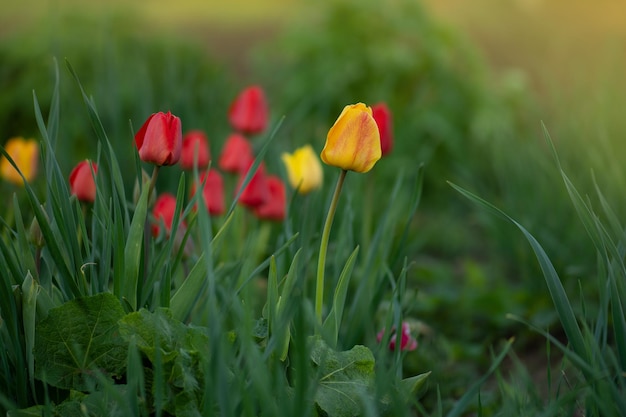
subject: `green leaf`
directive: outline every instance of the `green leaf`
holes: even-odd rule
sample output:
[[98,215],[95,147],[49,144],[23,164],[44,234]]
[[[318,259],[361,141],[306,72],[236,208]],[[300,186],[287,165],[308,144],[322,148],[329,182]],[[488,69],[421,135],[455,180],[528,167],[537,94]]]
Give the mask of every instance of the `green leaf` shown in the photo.
[[44,415],[45,406],[41,405],[37,405],[25,409],[11,410],[7,412],[7,417],[40,417]]
[[26,348],[26,354],[29,378],[31,386],[34,392],[34,359],[33,350],[35,343],[35,329],[36,317],[37,299],[41,288],[37,282],[33,278],[29,270],[26,276],[21,287],[22,293],[22,309],[24,333],[24,337]]
[[197,352],[205,349],[208,345],[208,337],[204,329],[187,326],[175,318],[170,309],[161,308],[153,313],[145,309],[128,314],[119,321],[120,335],[127,341],[134,337],[137,348],[145,354],[151,362],[155,361],[157,345],[160,350],[160,360],[164,363],[174,360],[183,349],[189,352]]
[[122,296],[129,302],[134,310],[137,306],[137,287],[139,276],[139,272],[142,255],[141,251],[144,238],[144,230],[146,223],[148,201],[149,187],[144,187],[141,193],[131,224],[125,248],[124,255],[125,269]]
[[334,294],[332,307],[330,312],[323,324],[323,332],[327,340],[329,340],[332,347],[336,347],[341,322],[349,283],[357,256],[359,251],[359,246],[357,246],[348,259],[342,271]]
[[401,380],[400,385],[400,390],[407,400],[411,398],[411,397],[415,397],[426,382],[431,373],[430,371],[418,375]]
[[515,225],[523,234],[526,238],[534,251],[543,273],[545,281],[561,322],[563,328],[572,347],[577,354],[588,361],[589,355],[579,326],[565,290],[555,269],[544,250],[537,240],[519,223],[499,209],[494,206],[485,200],[454,184],[448,183],[454,188],[470,200],[481,205],[489,210],[493,213]]
[[109,376],[121,376],[125,370],[127,346],[119,336],[117,321],[125,315],[120,303],[111,293],[102,293],[95,296],[82,298],[70,301],[57,308],[51,309],[47,318],[41,321],[36,328],[34,354],[36,367],[35,372],[36,377],[47,383],[56,387],[84,391],[91,390],[98,380],[97,372]]
[[374,380],[374,369],[375,361],[372,353],[367,347],[358,345],[347,351],[339,352],[332,349],[326,345],[322,339],[316,337],[311,354],[311,359],[318,370],[319,384],[315,397],[315,404],[321,411],[330,417],[350,417],[360,415],[362,398],[368,396]]
[[459,399],[447,415],[447,417],[455,417],[465,415],[466,410],[470,403],[474,401],[476,395],[479,395],[480,389],[489,377],[499,366],[508,353],[513,343],[514,339],[510,339],[506,344],[499,355],[493,360],[492,364],[486,373],[472,385],[467,390],[463,396]]

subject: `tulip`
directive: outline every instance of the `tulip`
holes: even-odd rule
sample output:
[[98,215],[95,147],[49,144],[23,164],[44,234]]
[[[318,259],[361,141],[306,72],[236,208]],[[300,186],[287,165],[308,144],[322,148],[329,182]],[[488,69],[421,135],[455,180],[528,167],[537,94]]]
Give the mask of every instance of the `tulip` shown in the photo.
[[346,106],[328,133],[326,143],[321,153],[321,158],[325,164],[338,167],[344,170],[349,170],[361,173],[368,172],[381,157],[381,151],[380,136],[377,124],[372,116],[372,109],[361,103]]
[[218,161],[218,165],[223,171],[240,174],[245,173],[253,161],[254,157],[252,146],[246,138],[240,134],[234,133],[229,136],[224,144],[223,149]]
[[393,135],[392,116],[391,112],[385,103],[379,103],[372,106],[372,115],[378,127],[380,136],[381,152],[382,156],[387,155],[393,149]]
[[[411,336],[409,323],[403,322],[402,325],[400,344],[400,351],[412,351],[416,349],[418,345],[417,340]],[[397,334],[396,329],[397,328],[393,327],[391,336],[388,347],[391,351],[395,350],[397,343]],[[377,341],[380,343],[384,337],[385,329],[383,328],[377,335]]]
[[[152,226],[152,233],[155,238],[161,233],[161,225],[165,226],[165,231],[166,235],[169,235],[171,231],[173,220],[176,209],[176,199],[172,194],[166,193],[162,193],[156,200],[152,213],[155,221]],[[186,223],[182,222],[184,228]]]
[[189,131],[183,136],[180,163],[183,170],[193,170],[196,159],[198,169],[205,169],[210,164],[210,151],[207,137],[204,132],[197,130]]
[[228,116],[230,122],[234,129],[243,133],[254,134],[260,133],[265,130],[268,118],[268,107],[263,90],[258,86],[251,86],[242,91],[236,98],[231,105],[229,109]]
[[[268,196],[269,191],[267,185],[264,165],[262,162],[256,171],[252,176],[246,186],[241,193],[238,200],[239,203],[250,208],[254,208],[264,204]],[[241,174],[239,180],[237,187],[237,193],[238,193],[247,174],[247,169],[245,174]]]
[[285,186],[282,180],[276,176],[270,175],[266,177],[266,182],[268,193],[266,200],[260,205],[254,208],[254,213],[259,219],[276,221],[280,221],[285,218],[286,206],[286,195]]
[[[206,208],[211,215],[220,215],[225,212],[223,179],[218,171],[214,169],[210,169],[210,170],[202,174],[199,179],[199,185],[203,185],[202,194]],[[191,190],[191,196],[195,196],[197,185],[194,185]]]
[[98,168],[96,164],[85,159],[77,164],[70,173],[69,180],[71,194],[75,195],[79,201],[90,203],[94,202],[96,194],[96,184],[94,180],[94,175],[97,174]]
[[135,135],[135,140],[141,160],[159,166],[172,165],[178,162],[181,156],[182,140],[182,129],[180,119],[169,112],[167,114],[160,112],[151,115],[146,121]]
[[21,137],[16,137],[8,140],[4,146],[6,151],[14,162],[24,177],[20,176],[18,172],[3,155],[0,161],[0,176],[13,183],[19,185],[23,185],[23,180],[32,181],[37,173],[39,152],[38,144],[34,139],[25,140]]
[[296,149],[293,154],[285,153],[282,154],[282,159],[286,167],[289,181],[292,187],[297,189],[302,194],[306,194],[318,188],[322,185],[323,177],[323,171],[319,159],[310,144],[306,146]]

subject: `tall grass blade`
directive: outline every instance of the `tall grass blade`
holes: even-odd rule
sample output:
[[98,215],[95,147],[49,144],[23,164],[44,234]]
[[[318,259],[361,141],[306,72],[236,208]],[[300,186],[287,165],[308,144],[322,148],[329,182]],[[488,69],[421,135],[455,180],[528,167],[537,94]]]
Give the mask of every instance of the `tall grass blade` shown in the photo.
[[589,355],[579,326],[568,298],[556,271],[542,247],[534,237],[520,224],[502,211],[483,199],[452,183],[448,183],[455,189],[470,200],[482,206],[498,216],[507,220],[517,227],[523,234],[530,244],[537,258],[544,276],[547,286],[565,332],[575,352],[582,358],[589,362]]

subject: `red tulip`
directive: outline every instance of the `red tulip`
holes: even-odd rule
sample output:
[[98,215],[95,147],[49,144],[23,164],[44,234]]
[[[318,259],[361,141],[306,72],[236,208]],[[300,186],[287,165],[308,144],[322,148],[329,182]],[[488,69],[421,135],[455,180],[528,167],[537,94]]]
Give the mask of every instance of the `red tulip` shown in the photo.
[[379,103],[372,106],[372,115],[378,127],[380,135],[381,151],[382,156],[384,156],[393,150],[393,135],[392,116],[391,112],[385,103]]
[[71,193],[77,197],[79,201],[90,203],[94,202],[96,193],[96,185],[91,170],[93,167],[93,175],[97,174],[97,164],[86,160],[84,160],[77,164],[71,172],[69,178],[70,189]]
[[[200,185],[204,184],[203,193],[204,203],[210,215],[220,215],[225,212],[224,197],[224,190],[222,177],[218,171],[214,169],[212,169],[202,174],[199,179]],[[191,196],[195,195],[196,189],[196,185],[193,185],[191,192]]]
[[[238,202],[243,205],[252,208],[259,206],[265,203],[269,192],[266,179],[264,164],[262,162],[256,171],[252,176],[239,198]],[[240,175],[239,181],[236,189],[238,193],[248,170],[246,172]]]
[[[176,199],[172,194],[166,193],[162,193],[157,199],[153,208],[152,214],[154,218],[154,222],[152,225],[152,233],[155,238],[160,234],[161,229],[161,225],[164,225],[167,236],[171,231],[174,215],[176,208]],[[182,222],[184,228],[186,223]]]
[[253,161],[254,157],[252,146],[246,138],[240,134],[234,133],[229,136],[224,144],[221,154],[218,161],[218,165],[223,171],[242,174],[245,173]]
[[204,132],[197,130],[189,131],[183,136],[180,163],[183,170],[192,170],[194,167],[194,163],[197,159],[197,165],[198,169],[205,169],[209,164],[211,159],[209,145],[207,137]]
[[260,133],[265,130],[268,119],[268,107],[263,90],[258,86],[251,86],[242,91],[236,98],[229,108],[228,117],[233,128],[241,132],[252,134]]
[[169,112],[167,114],[160,112],[151,115],[135,135],[135,140],[141,160],[160,166],[167,165],[172,165],[178,162],[181,156],[182,140],[182,129],[180,119]]
[[286,208],[286,195],[285,186],[282,180],[276,176],[267,176],[266,181],[268,192],[268,197],[264,203],[254,209],[254,213],[258,218],[266,220],[280,221],[285,218]]

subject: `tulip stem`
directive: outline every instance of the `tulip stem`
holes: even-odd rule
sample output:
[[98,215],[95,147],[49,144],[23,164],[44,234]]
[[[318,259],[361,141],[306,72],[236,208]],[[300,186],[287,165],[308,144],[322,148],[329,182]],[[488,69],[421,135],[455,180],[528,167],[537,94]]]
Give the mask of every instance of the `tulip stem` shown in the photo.
[[332,225],[338,202],[341,191],[347,172],[346,170],[342,170],[338,179],[336,186],[330,205],[322,234],[318,261],[318,265],[316,285],[316,294],[315,309],[317,321],[320,327],[322,326],[322,314],[324,290],[324,277],[326,257],[330,232]]
[[160,166],[159,165],[155,165],[151,178],[149,186],[148,197],[147,201],[149,202],[152,194],[155,188],[159,170],[160,170]]

